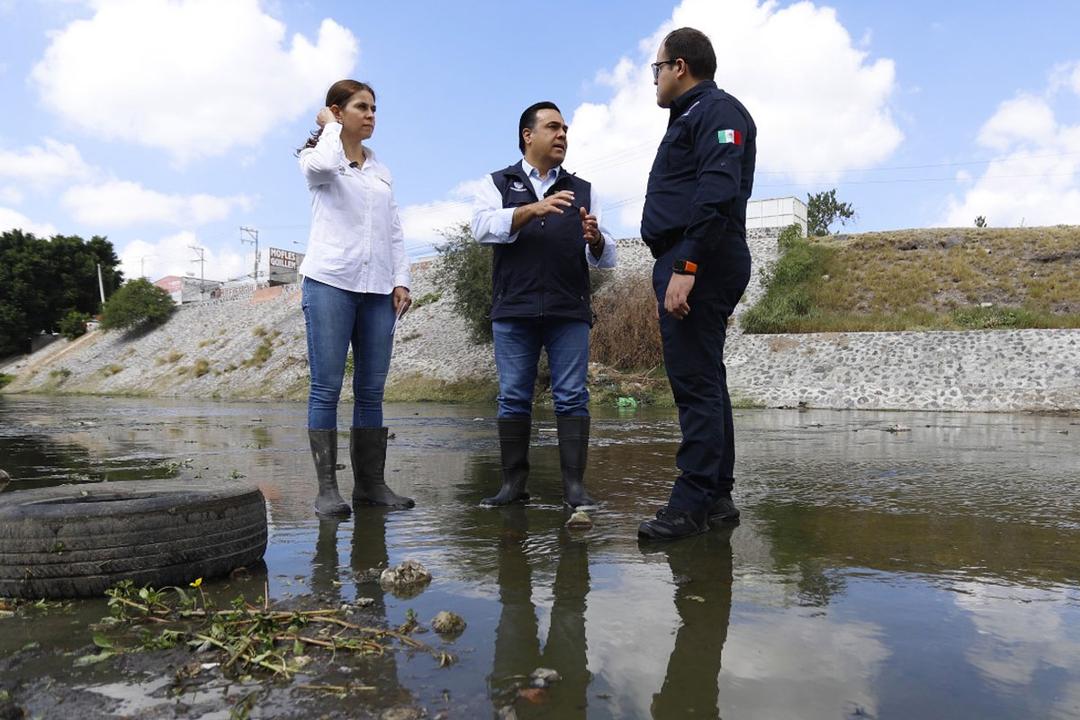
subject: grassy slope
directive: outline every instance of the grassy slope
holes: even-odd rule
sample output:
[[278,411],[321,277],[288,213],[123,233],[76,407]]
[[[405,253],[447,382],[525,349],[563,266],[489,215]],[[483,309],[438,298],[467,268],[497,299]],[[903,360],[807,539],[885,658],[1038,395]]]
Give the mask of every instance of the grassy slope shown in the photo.
[[1057,226],[1019,229],[938,229],[910,230],[815,238],[796,246],[773,268],[765,297],[743,320],[744,329],[758,332],[874,331],[1011,327],[1080,327],[1080,226]]

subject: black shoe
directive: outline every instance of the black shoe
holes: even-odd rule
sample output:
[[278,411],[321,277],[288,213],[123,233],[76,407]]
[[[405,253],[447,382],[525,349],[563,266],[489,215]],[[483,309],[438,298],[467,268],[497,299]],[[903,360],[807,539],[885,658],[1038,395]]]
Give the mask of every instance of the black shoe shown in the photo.
[[709,509],[708,516],[708,521],[717,523],[726,522],[738,522],[740,518],[740,511],[734,503],[729,493],[718,498]]
[[483,498],[480,504],[484,507],[495,507],[528,501],[530,496],[525,490],[529,472],[528,452],[531,435],[531,417],[500,418],[497,422],[500,445],[502,484],[495,496]]
[[639,527],[638,532],[639,539],[662,541],[675,540],[700,534],[708,530],[708,524],[704,514],[697,517],[685,512],[673,509],[669,507],[664,507],[657,512],[655,518],[642,522]]

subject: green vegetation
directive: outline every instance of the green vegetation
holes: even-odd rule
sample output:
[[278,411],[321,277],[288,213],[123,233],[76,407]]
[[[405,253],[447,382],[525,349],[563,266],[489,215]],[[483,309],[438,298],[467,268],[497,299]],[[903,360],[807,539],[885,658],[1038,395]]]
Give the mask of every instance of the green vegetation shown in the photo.
[[271,356],[273,351],[270,339],[265,339],[256,349],[251,357],[243,363],[248,367],[255,367],[263,365]]
[[123,285],[105,304],[102,316],[102,329],[129,329],[145,326],[162,325],[175,311],[175,305],[169,294],[161,288],[154,285],[144,278],[138,278]]
[[909,230],[811,239],[794,238],[785,230],[781,259],[763,271],[765,294],[742,318],[741,323],[747,333],[992,329],[1001,328],[1080,328],[1080,226],[1058,226],[1041,228],[1008,229],[974,228]]
[[490,315],[492,296],[492,251],[490,247],[479,243],[473,238],[468,223],[463,223],[442,233],[447,242],[437,248],[440,258],[434,272],[436,280],[440,285],[453,290],[453,306],[456,312],[466,320],[471,339],[480,343],[490,342],[492,338]]
[[30,338],[38,333],[59,331],[61,322],[71,311],[93,315],[101,308],[96,266],[101,266],[104,289],[107,297],[120,287],[123,278],[118,269],[119,261],[111,243],[104,238],[96,236],[87,241],[77,236],[57,236],[47,239],[17,230],[0,233],[0,356],[29,351]]
[[196,377],[201,377],[210,372],[210,363],[205,359],[200,359],[197,360],[192,367],[192,374]]
[[123,366],[116,364],[111,364],[104,367],[100,371],[106,376],[110,376],[118,374],[124,370]]
[[87,324],[92,318],[90,314],[73,310],[71,310],[62,318],[59,324],[59,331],[69,340],[73,340],[85,334]]
[[432,303],[438,302],[442,296],[442,292],[430,292],[418,297],[412,304],[411,309],[416,309]]
[[8,374],[0,373],[0,389],[11,383],[16,377]]
[[807,211],[807,223],[809,236],[824,236],[829,235],[831,226],[838,220],[842,226],[849,220],[854,218],[856,214],[851,204],[838,201],[835,188],[830,190],[812,194],[808,194]]
[[454,381],[443,381],[420,375],[409,375],[395,378],[387,387],[384,398],[385,402],[439,402],[462,403],[484,403],[493,402],[499,392],[496,378],[469,379]]

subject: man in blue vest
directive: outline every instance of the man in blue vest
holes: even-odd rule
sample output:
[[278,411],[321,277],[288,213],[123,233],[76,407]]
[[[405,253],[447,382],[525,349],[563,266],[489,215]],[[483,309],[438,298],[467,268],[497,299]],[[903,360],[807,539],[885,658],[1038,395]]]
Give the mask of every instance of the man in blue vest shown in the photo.
[[603,227],[600,205],[590,183],[564,170],[568,128],[556,104],[540,101],[525,110],[518,121],[518,143],[523,159],[491,174],[478,194],[471,226],[474,239],[493,246],[493,297],[491,313],[496,365],[499,377],[498,420],[503,485],[495,495],[483,499],[482,506],[498,506],[527,501],[528,456],[534,388],[541,348],[547,351],[556,417],[564,501],[571,509],[596,505],[583,486],[590,427],[586,381],[589,353],[589,334],[593,319],[590,300],[589,267],[614,267],[616,246]]
[[639,537],[648,540],[674,540],[707,530],[709,521],[736,521],[740,514],[732,499],[734,461],[733,422],[723,359],[726,325],[750,278],[751,260],[745,237],[746,206],[752,190],[756,151],[756,125],[744,105],[715,85],[716,56],[708,36],[692,28],[679,28],[666,36],[652,65],[658,106],[670,109],[669,124],[649,174],[641,231],[655,258],[653,284],[657,298],[665,364],[678,410],[683,439],[675,458],[679,473],[666,506],[639,527]]

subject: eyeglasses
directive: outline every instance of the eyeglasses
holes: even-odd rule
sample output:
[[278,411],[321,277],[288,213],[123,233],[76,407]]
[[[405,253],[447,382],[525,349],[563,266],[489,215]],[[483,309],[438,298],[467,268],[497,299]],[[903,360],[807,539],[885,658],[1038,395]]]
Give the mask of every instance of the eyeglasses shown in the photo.
[[678,59],[669,60],[659,61],[651,64],[651,67],[654,80],[655,81],[658,79],[660,68],[665,65],[671,64],[673,65]]

